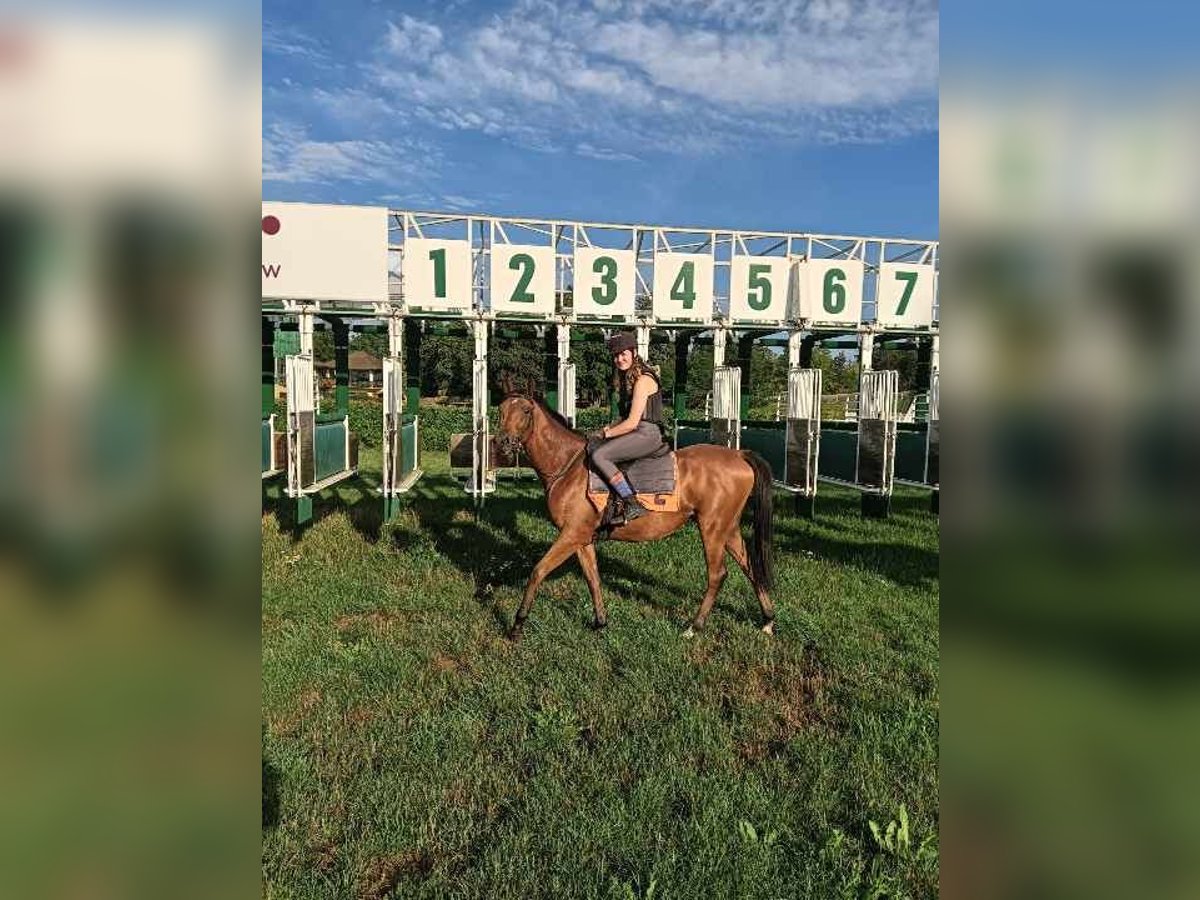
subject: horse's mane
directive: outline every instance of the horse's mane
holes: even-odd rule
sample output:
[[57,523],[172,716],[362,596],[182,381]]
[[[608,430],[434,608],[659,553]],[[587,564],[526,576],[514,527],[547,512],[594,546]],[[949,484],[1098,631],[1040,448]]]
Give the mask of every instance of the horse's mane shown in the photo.
[[560,413],[550,408],[542,397],[537,396],[522,392],[514,392],[506,395],[505,400],[515,397],[528,400],[539,406],[547,416],[568,431],[580,437],[585,437],[584,432],[571,426],[568,420]]

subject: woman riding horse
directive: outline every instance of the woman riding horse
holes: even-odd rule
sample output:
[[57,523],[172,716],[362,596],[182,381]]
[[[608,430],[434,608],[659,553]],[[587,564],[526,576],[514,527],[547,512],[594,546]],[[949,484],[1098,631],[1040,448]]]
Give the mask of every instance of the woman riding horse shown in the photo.
[[656,374],[636,352],[636,336],[626,331],[611,338],[606,342],[617,370],[620,421],[602,429],[599,436],[604,441],[591,449],[591,462],[624,502],[625,520],[630,521],[652,512],[640,504],[618,465],[650,455],[663,445],[661,384]]

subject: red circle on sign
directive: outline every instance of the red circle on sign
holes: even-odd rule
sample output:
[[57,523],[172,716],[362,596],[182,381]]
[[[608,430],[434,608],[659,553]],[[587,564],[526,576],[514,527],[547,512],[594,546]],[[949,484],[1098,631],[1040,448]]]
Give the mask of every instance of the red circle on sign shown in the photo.
[[261,223],[262,231],[269,235],[274,235],[280,230],[281,224],[278,218],[273,215],[268,215],[263,217]]

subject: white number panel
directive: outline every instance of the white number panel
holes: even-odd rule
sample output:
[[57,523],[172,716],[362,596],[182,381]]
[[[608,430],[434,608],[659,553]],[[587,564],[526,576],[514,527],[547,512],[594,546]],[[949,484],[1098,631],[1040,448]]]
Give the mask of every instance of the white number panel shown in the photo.
[[714,288],[714,262],[711,254],[702,254],[667,252],[657,252],[654,257],[653,297],[652,302],[654,316],[660,320],[689,320],[710,321],[712,316]]
[[798,264],[798,272],[800,280],[801,318],[823,324],[841,324],[857,326],[861,321],[864,274],[864,263],[860,260],[814,259]]
[[405,240],[402,266],[403,296],[407,306],[450,311],[470,311],[472,307],[472,271],[471,248],[467,241],[411,238]]
[[884,263],[880,266],[877,289],[877,324],[890,327],[923,328],[931,326],[933,317],[934,285],[934,266],[922,264]]
[[730,316],[731,320],[782,321],[786,318],[790,275],[792,264],[787,257],[775,257],[734,255],[731,262],[730,299]]
[[553,315],[555,311],[555,254],[553,248],[548,246],[505,244],[493,244],[491,250],[490,269],[491,309],[495,312],[535,313]]
[[633,317],[635,310],[636,276],[636,258],[633,250],[613,250],[591,247],[577,247],[574,254],[574,309],[576,315]]

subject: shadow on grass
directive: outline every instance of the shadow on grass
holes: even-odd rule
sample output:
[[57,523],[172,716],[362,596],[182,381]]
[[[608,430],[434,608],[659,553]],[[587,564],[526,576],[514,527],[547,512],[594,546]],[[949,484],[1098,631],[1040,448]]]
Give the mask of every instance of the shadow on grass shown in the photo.
[[[473,580],[476,601],[491,612],[501,632],[507,630],[510,616],[495,596],[500,588],[523,592],[533,566],[549,548],[554,536],[534,537],[520,517],[548,520],[545,504],[538,482],[527,480],[515,487],[503,484],[498,494],[489,496],[478,519],[468,496],[459,501],[447,498],[446,487],[460,489],[449,476],[431,476],[423,492],[414,491],[410,508],[416,517],[422,534],[401,528],[394,530],[393,541],[402,550],[429,535],[436,551]],[[601,582],[606,602],[613,600],[613,583],[624,582],[621,598],[641,603],[667,615],[689,620],[696,611],[705,586],[702,580],[689,587],[655,576],[649,563],[641,567],[611,557],[602,542],[598,547]],[[722,592],[723,610],[734,619],[756,626],[758,621],[747,607],[731,599],[731,582],[742,574],[733,570]],[[538,603],[545,603],[555,581],[573,574],[584,580],[577,557],[572,557],[547,578],[538,591]],[[590,595],[585,590],[583,595],[588,622],[591,617]],[[674,601],[662,598],[684,598]]]
[[[296,502],[285,495],[283,481],[279,478],[262,482],[262,514],[276,516],[280,530],[297,539],[309,528],[328,516],[341,511],[347,516],[355,530],[372,543],[377,541],[382,533],[383,517],[383,501],[375,492],[379,486],[370,480],[354,476],[312,496],[312,519],[302,524],[296,521]],[[345,495],[348,491],[358,495],[356,500],[348,500]]]
[[819,529],[781,528],[777,526],[775,548],[777,553],[808,553],[816,558],[837,564],[869,570],[884,578],[904,586],[921,587],[939,579],[939,553],[906,543],[853,540],[841,540],[817,533]]
[[267,759],[265,754],[262,758],[262,828],[266,830],[275,828],[279,823],[280,811],[280,774],[276,766]]

